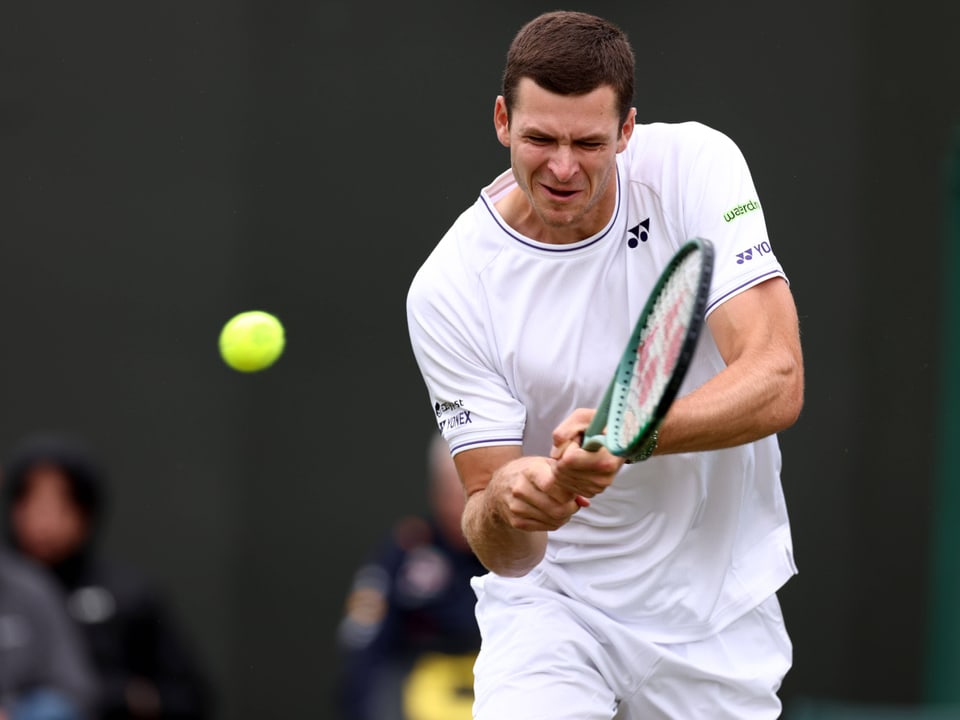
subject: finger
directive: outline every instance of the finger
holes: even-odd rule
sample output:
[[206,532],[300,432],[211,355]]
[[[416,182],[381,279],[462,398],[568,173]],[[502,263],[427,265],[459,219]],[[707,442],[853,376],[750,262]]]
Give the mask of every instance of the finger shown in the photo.
[[583,437],[582,432],[576,436],[563,442],[561,446],[554,446],[551,450],[550,457],[555,460],[560,460],[565,454],[570,447],[579,448],[581,445]]
[[566,449],[564,454],[556,460],[557,471],[561,473],[570,472],[609,473],[618,471],[622,463],[622,458],[613,454],[604,444],[594,450],[584,450],[579,444],[575,445],[571,444]]
[[596,409],[579,408],[572,413],[555,428],[552,434],[553,446],[556,448],[563,448],[572,441],[582,436],[584,432],[592,420]]
[[527,497],[515,496],[508,502],[508,522],[513,527],[524,530],[555,530],[564,525],[584,505],[577,499],[573,498],[564,502],[560,502],[544,494],[540,494],[536,497]]

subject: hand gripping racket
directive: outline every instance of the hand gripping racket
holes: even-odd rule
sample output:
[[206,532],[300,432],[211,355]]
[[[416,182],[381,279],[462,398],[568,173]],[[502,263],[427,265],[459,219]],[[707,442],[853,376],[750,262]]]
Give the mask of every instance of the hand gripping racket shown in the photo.
[[635,326],[612,379],[592,421],[584,433],[582,448],[593,452],[604,446],[612,453],[632,462],[648,458],[655,443],[655,433],[675,398],[692,359],[702,325],[713,271],[713,246],[708,240],[696,238],[684,244],[671,260],[660,276]]

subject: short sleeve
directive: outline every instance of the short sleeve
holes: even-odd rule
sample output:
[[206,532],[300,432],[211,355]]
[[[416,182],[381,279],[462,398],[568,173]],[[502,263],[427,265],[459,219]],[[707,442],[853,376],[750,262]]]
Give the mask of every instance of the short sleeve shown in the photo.
[[492,350],[493,339],[486,330],[490,323],[484,319],[484,306],[477,278],[464,271],[450,255],[450,246],[442,244],[420,269],[411,284],[407,297],[407,316],[409,336],[415,359],[425,383],[438,428],[450,445],[453,455],[471,447],[522,444],[526,410],[508,386]]
[[686,236],[706,238],[713,243],[716,255],[713,282],[707,308],[708,314],[723,302],[750,287],[776,276],[786,277],[774,253],[769,239],[761,202],[743,154],[734,142],[724,134],[701,125],[698,126],[700,138],[684,188],[682,215]]

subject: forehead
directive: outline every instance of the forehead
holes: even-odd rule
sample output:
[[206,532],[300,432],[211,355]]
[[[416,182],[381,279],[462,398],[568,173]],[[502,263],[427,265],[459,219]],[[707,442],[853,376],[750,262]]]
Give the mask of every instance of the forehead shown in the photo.
[[29,493],[36,490],[52,491],[63,493],[67,492],[71,483],[69,477],[63,469],[54,463],[44,461],[30,467],[25,476],[24,486]]
[[619,129],[619,116],[615,91],[608,85],[601,86],[586,94],[580,95],[561,95],[542,88],[531,79],[523,77],[518,85],[510,120],[514,129],[520,132],[532,130],[548,133],[552,136],[573,136],[603,134],[616,134]]

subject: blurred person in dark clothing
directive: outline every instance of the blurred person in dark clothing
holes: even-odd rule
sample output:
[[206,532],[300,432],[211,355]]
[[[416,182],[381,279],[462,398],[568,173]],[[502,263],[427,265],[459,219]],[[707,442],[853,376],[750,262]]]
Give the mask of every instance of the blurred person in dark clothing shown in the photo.
[[342,663],[338,698],[342,715],[348,720],[469,720],[473,699],[473,665],[481,641],[474,614],[475,598],[469,579],[485,572],[463,537],[460,520],[466,498],[446,442],[438,433],[428,445],[429,514],[401,518],[364,564],[356,571],[337,632]]
[[175,720],[205,720],[211,716],[211,690],[162,593],[135,568],[106,559],[96,545],[104,526],[106,491],[104,475],[86,446],[75,437],[45,433],[27,438],[14,450],[5,469],[3,514],[9,546],[50,569],[64,590],[68,612],[81,627],[99,675],[100,720],[155,718]]
[[93,666],[80,634],[64,610],[61,592],[47,572],[28,560],[0,548],[0,720],[90,720],[97,690]]

